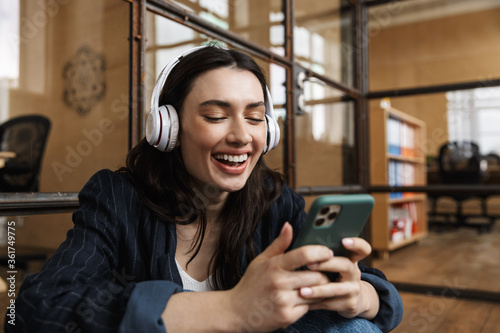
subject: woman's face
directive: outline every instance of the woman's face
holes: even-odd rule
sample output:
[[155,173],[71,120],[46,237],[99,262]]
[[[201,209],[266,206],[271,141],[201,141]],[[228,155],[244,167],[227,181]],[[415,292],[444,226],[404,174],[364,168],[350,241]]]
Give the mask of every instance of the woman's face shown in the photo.
[[194,81],[192,89],[185,99],[180,118],[181,129],[179,138],[183,158],[187,171],[192,177],[193,185],[210,196],[240,190],[245,184],[261,155],[264,147],[266,138],[265,105],[262,87],[255,75],[248,71],[231,68],[220,68],[203,73]]

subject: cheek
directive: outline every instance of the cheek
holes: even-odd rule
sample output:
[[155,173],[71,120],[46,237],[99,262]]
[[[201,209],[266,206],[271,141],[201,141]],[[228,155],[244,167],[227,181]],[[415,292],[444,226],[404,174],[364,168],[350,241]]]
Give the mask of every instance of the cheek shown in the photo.
[[205,155],[210,153],[214,146],[219,140],[217,134],[212,131],[208,131],[202,127],[196,127],[194,126],[188,129],[183,129],[179,137],[181,147],[183,156],[185,161],[194,160],[205,157]]

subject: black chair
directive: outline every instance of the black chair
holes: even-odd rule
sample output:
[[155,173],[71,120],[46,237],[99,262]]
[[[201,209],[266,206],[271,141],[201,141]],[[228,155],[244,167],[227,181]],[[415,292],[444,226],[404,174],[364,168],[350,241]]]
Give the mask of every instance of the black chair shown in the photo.
[[[4,167],[0,168],[0,192],[38,192],[42,160],[51,126],[50,119],[40,115],[25,115],[11,119],[0,125],[0,151],[5,151],[14,152],[16,156],[5,161]],[[46,253],[36,251],[31,253],[18,253],[16,256],[16,267],[29,273],[29,263],[32,261],[44,261],[48,258]],[[0,266],[7,266],[9,258],[6,255],[0,256]]]
[[11,119],[0,125],[0,151],[10,151],[16,153],[16,157],[7,159],[3,168],[0,168],[0,192],[37,192],[39,189],[39,184],[41,164],[51,125],[50,120],[44,116],[38,115],[25,115]]
[[[471,227],[476,228],[480,231],[485,230],[490,231],[496,217],[488,215],[487,208],[487,200],[488,196],[461,194],[462,193],[452,193],[447,195],[432,195],[428,197],[432,200],[432,207],[429,213],[429,226],[443,226],[443,222],[434,220],[437,216],[445,217],[445,224],[451,224],[451,218],[454,218],[454,227]],[[439,153],[439,168],[440,180],[442,184],[480,184],[483,176],[481,165],[482,156],[480,154],[479,146],[473,142],[464,141],[462,142],[448,142],[441,147]],[[455,214],[437,213],[437,202],[440,196],[450,197],[455,201],[457,206]],[[463,202],[474,197],[479,198],[481,202],[481,214],[463,214]],[[478,217],[485,218],[490,221],[486,223],[469,222],[471,218],[476,218]]]

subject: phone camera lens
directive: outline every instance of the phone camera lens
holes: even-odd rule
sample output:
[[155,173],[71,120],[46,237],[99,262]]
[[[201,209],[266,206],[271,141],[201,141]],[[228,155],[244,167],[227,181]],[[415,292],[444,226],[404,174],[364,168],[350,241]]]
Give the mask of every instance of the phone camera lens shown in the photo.
[[325,219],[321,218],[320,218],[316,220],[315,223],[316,226],[321,226],[325,223]]
[[326,215],[330,210],[330,207],[324,207],[320,210],[320,214],[322,215]]
[[329,214],[328,217],[329,220],[333,220],[336,219],[336,218],[338,214],[337,212],[333,212]]

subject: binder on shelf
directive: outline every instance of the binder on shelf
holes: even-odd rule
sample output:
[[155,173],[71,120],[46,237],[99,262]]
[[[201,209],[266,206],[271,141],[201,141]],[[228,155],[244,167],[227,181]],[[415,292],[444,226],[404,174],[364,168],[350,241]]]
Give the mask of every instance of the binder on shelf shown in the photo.
[[387,120],[387,135],[388,149],[388,153],[397,156],[401,155],[401,149],[400,145],[401,137],[400,132],[401,122],[395,118],[389,117]]
[[415,202],[411,202],[407,203],[401,204],[396,204],[389,206],[389,229],[390,237],[391,241],[395,243],[400,242],[406,239],[410,239],[417,231],[417,212]]

